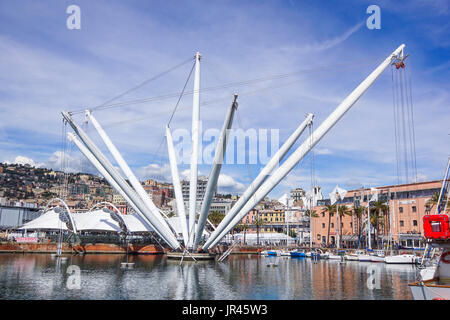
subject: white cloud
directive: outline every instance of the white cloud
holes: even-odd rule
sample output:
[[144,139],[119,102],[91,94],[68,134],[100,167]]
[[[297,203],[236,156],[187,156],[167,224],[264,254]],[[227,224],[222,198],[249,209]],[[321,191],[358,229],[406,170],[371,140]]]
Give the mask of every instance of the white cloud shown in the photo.
[[326,148],[319,148],[315,150],[314,154],[317,155],[327,155],[332,154],[332,151],[330,149]]
[[37,164],[33,159],[23,156],[19,155],[18,157],[17,155],[13,161],[4,160],[5,163],[14,164],[25,165],[27,164],[33,167],[39,167],[43,166],[43,163],[39,163]]
[[136,172],[138,176],[142,179],[147,179],[149,178],[162,181],[171,181],[171,175],[170,168],[168,164],[163,164],[161,167],[159,164],[153,163],[146,166],[137,169]]
[[224,174],[220,174],[218,180],[218,188],[219,192],[229,192],[236,193],[244,191],[245,187],[243,184],[237,181],[232,177],[228,175]]

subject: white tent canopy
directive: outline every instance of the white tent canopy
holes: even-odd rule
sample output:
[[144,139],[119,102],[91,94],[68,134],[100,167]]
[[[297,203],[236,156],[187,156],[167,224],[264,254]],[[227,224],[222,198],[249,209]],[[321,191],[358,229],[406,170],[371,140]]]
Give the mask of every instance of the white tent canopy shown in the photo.
[[43,229],[54,230],[58,230],[62,228],[64,230],[68,230],[65,223],[62,222],[59,218],[59,213],[58,213],[53,210],[48,211],[37,218],[25,224],[21,227],[18,229],[27,229],[36,230]]
[[[105,208],[92,211],[79,213],[70,213],[74,221],[77,230],[82,231],[113,232],[123,232],[118,222],[113,219],[112,218],[109,210]],[[25,224],[18,229],[25,230],[68,230],[65,223],[61,222],[59,218],[59,214],[52,209],[48,211],[39,217]],[[120,215],[128,229],[129,232],[149,232],[154,230],[139,217],[133,214],[128,215]]]

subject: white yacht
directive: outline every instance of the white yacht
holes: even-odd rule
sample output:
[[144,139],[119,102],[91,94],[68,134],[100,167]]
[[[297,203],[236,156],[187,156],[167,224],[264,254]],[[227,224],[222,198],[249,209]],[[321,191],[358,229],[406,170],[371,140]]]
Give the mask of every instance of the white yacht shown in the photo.
[[342,260],[342,256],[337,254],[332,253],[328,253],[328,259],[333,260]]
[[384,262],[390,264],[414,264],[417,262],[417,258],[415,255],[411,254],[400,254],[402,255],[397,255],[387,256],[384,258]]
[[429,245],[442,249],[442,253],[440,256],[437,266],[431,266],[421,271],[422,279],[414,283],[408,285],[415,300],[450,300],[450,237],[449,216],[445,214],[436,214],[434,215],[428,215],[424,216],[424,232],[425,236],[429,241]]
[[385,262],[385,254],[384,250],[375,250],[373,254],[370,255],[371,262]]
[[359,255],[363,255],[365,253],[364,250],[356,250],[355,252],[348,254],[345,255],[344,258],[349,261],[358,261],[359,259]]

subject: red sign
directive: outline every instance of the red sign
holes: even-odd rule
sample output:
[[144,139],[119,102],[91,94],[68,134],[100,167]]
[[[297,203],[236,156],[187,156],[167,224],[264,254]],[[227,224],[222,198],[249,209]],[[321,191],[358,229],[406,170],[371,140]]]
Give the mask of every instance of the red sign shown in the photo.
[[426,215],[423,217],[424,229],[424,233],[426,238],[431,239],[449,239],[450,237],[449,216],[442,214],[437,215]]
[[26,243],[36,243],[38,242],[38,238],[36,237],[17,237],[16,240],[17,242]]

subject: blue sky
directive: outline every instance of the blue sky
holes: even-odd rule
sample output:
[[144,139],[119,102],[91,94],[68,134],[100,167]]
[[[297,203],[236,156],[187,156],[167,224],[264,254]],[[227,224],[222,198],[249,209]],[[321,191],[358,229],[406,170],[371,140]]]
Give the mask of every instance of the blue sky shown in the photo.
[[[197,51],[202,52],[201,87],[207,87],[304,70],[310,71],[295,77],[201,93],[201,102],[212,101],[200,107],[204,128],[220,128],[233,92],[239,93],[239,120],[234,122],[234,128],[279,129],[281,144],[309,112],[315,113],[315,127],[389,54],[402,43],[406,44],[408,72],[411,76],[415,121],[417,169],[420,180],[440,179],[448,157],[449,129],[450,10],[448,1],[409,1],[401,4],[393,1],[60,1],[17,1],[0,2],[0,161],[27,161],[46,166],[60,168],[61,128],[60,110],[76,110],[95,106],[149,78],[189,58]],[[379,79],[315,148],[316,179],[327,195],[336,184],[348,189],[392,184],[397,182],[395,150],[391,71],[387,70]],[[170,180],[166,147],[158,148],[163,138],[165,126],[176,103],[176,98],[94,112],[131,166],[140,177]],[[117,101],[126,101],[181,91],[191,65],[187,64]],[[262,167],[257,165],[225,165],[222,170],[220,192],[241,192]],[[310,188],[309,158],[305,158],[270,194],[274,198],[294,187]],[[190,128],[192,96],[183,97],[171,125],[173,129]],[[66,29],[66,8],[73,3],[81,8],[81,30]],[[366,9],[371,3],[381,7],[381,30],[368,30]],[[74,147],[69,165],[73,170],[90,169]],[[87,127],[91,136],[103,148],[92,127]],[[209,165],[198,168],[203,175],[209,174]],[[189,166],[184,164],[179,170],[185,173]],[[81,124],[82,115],[75,118]],[[297,144],[306,139],[305,134]]]

